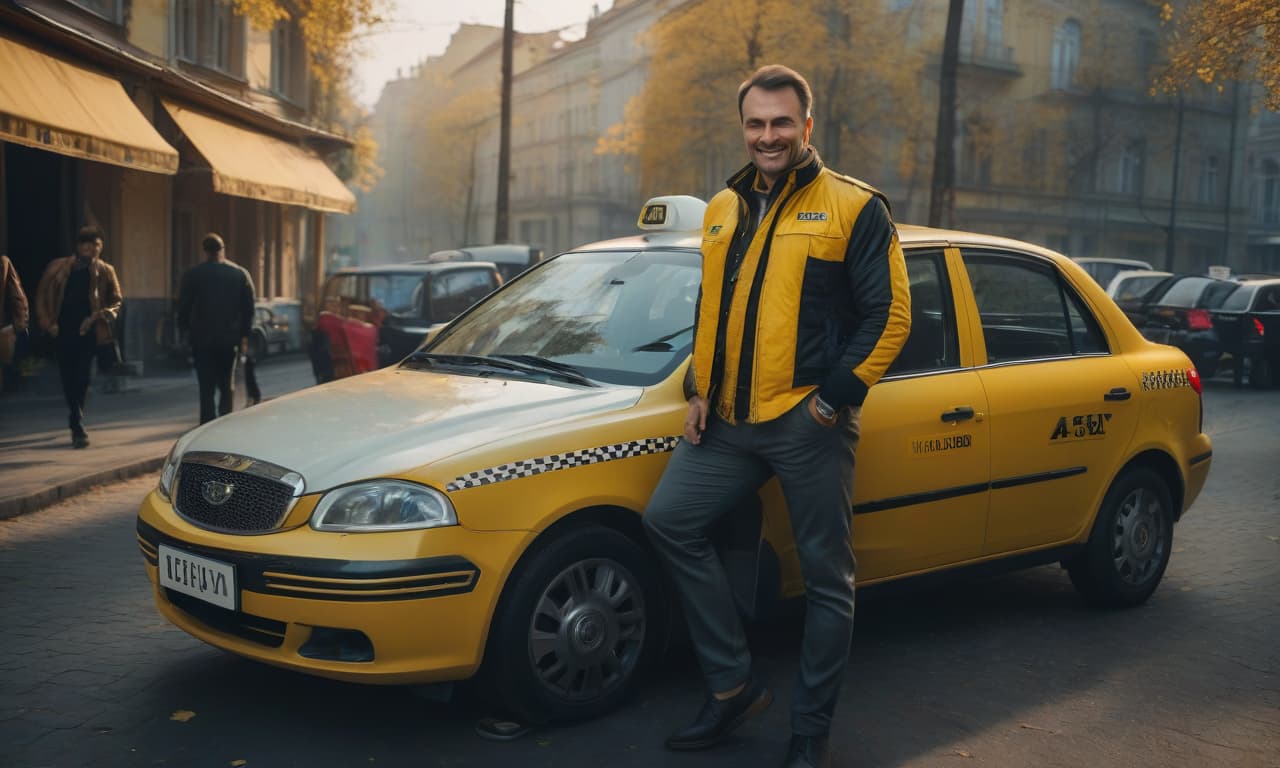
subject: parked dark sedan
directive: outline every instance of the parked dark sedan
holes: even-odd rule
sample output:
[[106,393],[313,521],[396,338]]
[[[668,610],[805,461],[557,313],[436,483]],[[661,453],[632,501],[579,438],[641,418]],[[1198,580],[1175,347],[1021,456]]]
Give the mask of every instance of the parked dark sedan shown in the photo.
[[1203,378],[1213,377],[1224,352],[1210,311],[1221,307],[1226,298],[1239,286],[1236,282],[1206,277],[1205,275],[1174,275],[1146,297],[1144,314],[1139,329],[1145,337],[1154,342],[1173,345],[1183,350],[1190,358]]
[[1242,281],[1211,316],[1225,352],[1232,356],[1233,374],[1236,386],[1242,385],[1247,366],[1249,384],[1256,388],[1270,388],[1277,385],[1280,368],[1280,278]]
[[271,308],[259,301],[255,306],[255,315],[249,343],[250,351],[255,359],[261,359],[272,352],[284,352],[288,348],[289,342],[290,325],[288,319],[275,313]]

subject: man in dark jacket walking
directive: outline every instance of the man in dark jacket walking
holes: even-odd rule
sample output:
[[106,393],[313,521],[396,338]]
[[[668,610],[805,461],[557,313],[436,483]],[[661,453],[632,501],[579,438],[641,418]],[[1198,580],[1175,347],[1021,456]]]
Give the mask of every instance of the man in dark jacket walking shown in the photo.
[[[233,410],[235,367],[237,356],[246,352],[254,314],[254,289],[251,277],[245,269],[227,260],[222,238],[210,232],[201,243],[207,260],[184,273],[180,289],[177,326],[187,335],[191,348],[199,386],[201,425]],[[218,404],[215,412],[214,389],[218,390]]]

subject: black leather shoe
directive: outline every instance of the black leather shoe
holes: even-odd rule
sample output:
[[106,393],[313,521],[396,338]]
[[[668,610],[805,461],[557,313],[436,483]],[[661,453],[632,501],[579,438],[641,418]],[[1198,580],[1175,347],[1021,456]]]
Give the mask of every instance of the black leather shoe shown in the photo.
[[817,737],[810,736],[792,735],[786,759],[782,764],[782,768],[830,768],[831,763],[828,737],[824,736]]
[[73,448],[78,449],[86,448],[90,445],[88,435],[84,433],[76,433],[78,434],[73,434],[72,443]]
[[709,695],[699,714],[692,724],[670,736],[666,741],[666,748],[677,751],[688,751],[705,749],[721,743],[735,729],[749,718],[764,711],[773,702],[773,695],[767,688],[755,680],[751,680],[736,696],[721,701]]

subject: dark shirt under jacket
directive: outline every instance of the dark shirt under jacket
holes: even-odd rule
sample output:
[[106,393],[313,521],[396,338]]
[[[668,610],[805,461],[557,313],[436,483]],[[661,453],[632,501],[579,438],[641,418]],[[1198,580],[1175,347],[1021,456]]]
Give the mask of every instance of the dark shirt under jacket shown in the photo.
[[71,341],[80,335],[80,326],[91,313],[90,300],[90,274],[87,263],[83,266],[78,264],[72,267],[66,283],[58,318],[58,330],[59,338],[65,341]]
[[188,270],[183,278],[180,290],[178,314],[178,327],[187,332],[191,347],[238,345],[241,339],[250,335],[254,314],[254,290],[251,277],[245,269],[228,261],[207,261]]

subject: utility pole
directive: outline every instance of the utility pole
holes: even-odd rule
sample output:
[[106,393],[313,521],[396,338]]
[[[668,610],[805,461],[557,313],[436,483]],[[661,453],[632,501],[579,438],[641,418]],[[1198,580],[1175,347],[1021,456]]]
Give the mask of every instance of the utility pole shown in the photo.
[[514,0],[506,0],[503,39],[501,97],[500,136],[494,242],[500,244],[509,242],[509,195],[511,124],[511,101],[513,58],[514,26],[513,18]]
[[1239,96],[1240,86],[1239,81],[1234,81],[1232,88],[1232,109],[1227,169],[1225,199],[1223,211],[1224,226],[1222,248],[1222,263],[1230,265],[1229,253],[1231,218],[1232,190],[1233,186],[1239,111]]
[[949,0],[949,6],[940,71],[940,90],[928,224],[933,227],[953,226],[955,159],[954,145],[956,124],[957,77],[960,30],[963,13],[964,0]]
[[1176,249],[1176,228],[1177,200],[1180,170],[1180,161],[1184,114],[1184,96],[1179,92],[1176,119],[1175,143],[1173,152],[1172,185],[1167,231],[1166,250],[1164,271],[1173,271],[1173,267]]

